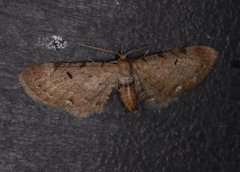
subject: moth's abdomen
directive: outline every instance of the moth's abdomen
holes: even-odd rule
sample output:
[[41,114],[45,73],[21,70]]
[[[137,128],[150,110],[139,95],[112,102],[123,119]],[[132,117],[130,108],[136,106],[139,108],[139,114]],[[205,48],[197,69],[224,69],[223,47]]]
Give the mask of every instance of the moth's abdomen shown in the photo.
[[134,85],[133,83],[129,84],[130,83],[122,83],[124,84],[119,84],[119,87],[120,97],[123,103],[127,109],[131,112],[136,112],[137,110],[136,95]]

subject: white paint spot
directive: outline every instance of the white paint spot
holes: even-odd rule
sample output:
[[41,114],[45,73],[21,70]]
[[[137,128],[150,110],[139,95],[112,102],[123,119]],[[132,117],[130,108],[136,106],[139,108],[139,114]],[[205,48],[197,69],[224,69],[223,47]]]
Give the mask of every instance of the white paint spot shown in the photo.
[[50,39],[48,43],[47,41],[46,47],[49,49],[58,50],[66,48],[67,44],[67,42],[61,37],[57,35],[52,35]]

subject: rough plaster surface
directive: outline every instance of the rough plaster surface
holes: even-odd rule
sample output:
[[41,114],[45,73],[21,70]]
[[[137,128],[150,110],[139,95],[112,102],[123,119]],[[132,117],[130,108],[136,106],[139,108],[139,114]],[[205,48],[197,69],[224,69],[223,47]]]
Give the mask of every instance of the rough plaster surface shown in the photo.
[[[190,171],[198,172],[205,171],[238,171],[240,160],[240,123],[239,119],[240,101],[239,61],[240,51],[239,32],[240,22],[240,3],[232,0],[164,0],[160,1],[148,0],[94,0],[65,0],[54,1],[0,0],[0,166],[0,171],[7,172],[18,171],[111,172],[149,172]],[[88,59],[105,60],[115,59],[113,55],[80,47],[77,43],[82,43],[117,51],[121,50],[126,51],[154,44],[159,45],[149,51],[156,52],[197,44],[212,46],[220,52],[220,58],[214,69],[203,83],[197,88],[189,92],[166,108],[151,108],[140,104],[141,117],[135,119],[126,113],[115,93],[105,113],[94,115],[88,118],[76,118],[65,112],[40,105],[27,96],[19,84],[17,77],[22,70],[31,64],[59,61],[79,61]],[[66,41],[67,46],[59,50],[52,49],[47,46],[53,35],[58,35]]]

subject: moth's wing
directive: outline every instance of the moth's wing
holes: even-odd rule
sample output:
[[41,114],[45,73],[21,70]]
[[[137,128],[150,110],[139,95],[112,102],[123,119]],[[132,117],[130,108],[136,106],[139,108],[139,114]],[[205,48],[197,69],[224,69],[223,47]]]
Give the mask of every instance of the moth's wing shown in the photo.
[[214,65],[217,58],[217,52],[213,49],[209,47],[205,46],[192,46],[187,48],[178,49],[168,52],[161,54],[157,54],[146,56],[143,58],[137,60],[132,63],[136,90],[138,97],[139,101],[145,101],[153,105],[160,105],[165,106],[176,97],[180,95],[186,91],[198,85],[207,75]]
[[33,65],[22,72],[19,77],[20,80],[27,93],[33,98],[47,105],[58,107],[69,111],[78,116],[86,116],[98,112],[102,112],[116,84],[117,79],[116,77],[117,73],[117,69],[116,64],[106,63],[97,63],[94,62],[90,63],[50,63],[37,65]]

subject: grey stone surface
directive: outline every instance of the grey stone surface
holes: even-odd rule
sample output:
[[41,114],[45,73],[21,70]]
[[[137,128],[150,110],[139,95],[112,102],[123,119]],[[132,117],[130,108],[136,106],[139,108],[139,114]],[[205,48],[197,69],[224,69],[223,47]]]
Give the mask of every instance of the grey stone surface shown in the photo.
[[[24,171],[105,172],[149,172],[190,171],[198,172],[205,171],[239,171],[240,156],[239,152],[240,136],[240,122],[239,118],[240,102],[239,60],[240,52],[239,32],[240,22],[240,5],[238,1],[224,0],[164,0],[160,1],[148,0],[67,0],[50,1],[44,0],[35,1],[19,0],[0,0],[0,172]],[[220,57],[214,69],[200,86],[181,97],[166,108],[152,108],[140,103],[140,118],[132,118],[124,109],[120,102],[118,95],[114,94],[105,113],[94,115],[88,118],[81,118],[73,117],[69,113],[40,105],[27,96],[20,85],[17,78],[18,74],[30,64],[63,61],[79,61],[88,59],[99,60],[110,60],[115,58],[113,55],[81,47],[77,43],[82,43],[117,51],[121,50],[126,51],[154,44],[159,46],[150,49],[151,52],[158,52],[191,45],[207,45],[213,47],[219,51]],[[67,47],[55,50],[47,46],[53,35],[58,35],[66,41]]]

